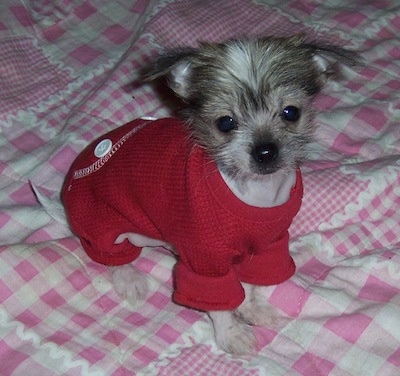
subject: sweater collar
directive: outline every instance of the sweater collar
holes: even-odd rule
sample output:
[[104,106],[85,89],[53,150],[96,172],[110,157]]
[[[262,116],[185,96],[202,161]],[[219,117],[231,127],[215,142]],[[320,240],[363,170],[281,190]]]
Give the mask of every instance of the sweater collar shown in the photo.
[[222,177],[215,162],[205,156],[203,167],[209,190],[219,205],[232,214],[240,218],[246,218],[252,221],[275,222],[282,220],[283,218],[294,217],[300,207],[303,193],[303,187],[300,169],[296,170],[296,185],[292,188],[289,200],[285,203],[276,207],[266,208],[261,208],[248,205],[235,196],[233,192],[229,188]]

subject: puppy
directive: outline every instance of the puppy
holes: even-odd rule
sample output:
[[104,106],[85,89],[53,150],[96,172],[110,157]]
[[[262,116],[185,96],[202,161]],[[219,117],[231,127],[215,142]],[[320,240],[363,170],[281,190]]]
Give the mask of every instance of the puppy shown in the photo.
[[179,304],[208,312],[214,325],[216,342],[221,349],[233,354],[246,354],[255,349],[256,338],[247,325],[271,325],[274,315],[262,295],[261,286],[279,284],[294,275],[295,267],[289,252],[288,229],[301,204],[302,184],[299,166],[306,156],[307,144],[312,140],[314,112],[310,106],[315,96],[335,73],[337,62],[355,66],[361,60],[356,53],[335,46],[306,43],[302,35],[288,38],[270,37],[201,44],[199,49],[185,49],[166,54],[159,59],[148,79],[166,76],[173,91],[185,102],[184,123],[176,119],[147,120],[139,119],[123,126],[101,137],[83,151],[71,167],[62,192],[62,198],[72,230],[78,235],[87,253],[96,261],[113,266],[113,281],[118,292],[133,303],[144,298],[148,290],[146,277],[130,264],[137,257],[144,246],[166,247],[176,254],[178,262],[174,270],[175,282],[173,300]]

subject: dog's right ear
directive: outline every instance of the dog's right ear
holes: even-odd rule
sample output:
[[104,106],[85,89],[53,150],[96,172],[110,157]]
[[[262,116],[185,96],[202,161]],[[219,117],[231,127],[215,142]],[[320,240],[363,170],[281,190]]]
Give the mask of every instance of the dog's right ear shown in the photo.
[[185,100],[189,96],[189,92],[193,63],[193,58],[198,50],[189,48],[190,49],[183,49],[175,51],[171,51],[159,57],[150,71],[146,74],[145,79],[147,82],[158,78],[164,76],[166,77],[169,85],[174,92],[180,97]]
[[362,56],[358,52],[332,45],[326,44],[311,43],[307,44],[304,44],[304,47],[311,49],[313,53],[313,60],[325,80],[326,81],[332,78],[334,79],[340,73],[336,65],[340,63],[351,67],[364,66],[365,62]]

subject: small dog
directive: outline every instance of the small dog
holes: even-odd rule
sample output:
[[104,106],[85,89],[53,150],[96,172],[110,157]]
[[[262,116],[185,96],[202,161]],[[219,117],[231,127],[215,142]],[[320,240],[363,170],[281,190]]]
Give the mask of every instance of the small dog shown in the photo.
[[199,49],[185,49],[162,55],[148,79],[166,76],[172,89],[186,104],[184,111],[185,125],[174,119],[152,121],[139,119],[103,136],[86,149],[73,165],[64,185],[62,197],[72,229],[79,236],[86,251],[96,261],[113,266],[113,282],[119,294],[134,303],[144,298],[148,291],[146,277],[129,263],[137,258],[143,246],[166,247],[177,254],[174,300],[178,303],[208,312],[214,325],[216,342],[221,349],[236,355],[249,353],[256,347],[256,340],[248,325],[272,325],[274,314],[263,296],[261,286],[276,284],[290,278],[296,269],[288,251],[288,227],[300,207],[302,188],[299,166],[306,156],[308,143],[312,141],[314,132],[312,101],[328,80],[335,76],[337,63],[356,65],[361,61],[358,54],[335,46],[306,43],[303,35],[288,38],[270,37],[201,44]]

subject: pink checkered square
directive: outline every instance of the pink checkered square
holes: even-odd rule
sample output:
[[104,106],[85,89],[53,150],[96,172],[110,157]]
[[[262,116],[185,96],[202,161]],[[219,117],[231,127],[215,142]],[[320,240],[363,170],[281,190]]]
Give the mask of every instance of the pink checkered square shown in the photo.
[[131,9],[130,8],[131,12],[138,14],[145,14],[147,8],[149,4],[149,0],[137,0],[139,1],[135,1]]
[[150,319],[149,318],[144,316],[138,312],[134,312],[127,317],[126,317],[124,321],[127,323],[131,324],[130,325],[138,327],[143,326],[149,323]]
[[55,25],[50,28],[44,30],[43,33],[44,36],[47,41],[52,42],[54,43],[57,39],[61,38],[67,31],[60,25]]
[[103,32],[104,36],[112,42],[118,45],[120,45],[126,42],[131,36],[131,31],[128,29],[119,25],[113,25],[109,27]]
[[6,283],[1,280],[0,281],[0,293],[1,301],[4,302],[11,296],[12,296],[14,292],[8,287]]
[[27,131],[15,139],[11,140],[12,145],[13,145],[20,151],[28,153],[37,148],[41,146],[46,142],[40,138],[37,134],[37,132],[29,131]]
[[50,336],[48,337],[48,341],[52,343],[54,343],[59,346],[61,346],[65,345],[73,339],[72,335],[71,335],[67,333],[66,334],[64,330],[61,330],[57,331]]
[[15,317],[18,321],[22,323],[25,327],[30,329],[36,327],[34,326],[38,326],[42,321],[42,318],[37,315],[30,310],[31,309],[26,309],[20,314]]
[[96,319],[84,313],[79,312],[72,316],[70,320],[74,323],[78,325],[81,329],[89,328],[94,324]]
[[158,354],[149,347],[145,346],[141,347],[135,351],[134,356],[140,361],[144,364],[149,364],[155,360],[158,356]]
[[350,13],[345,11],[341,11],[343,12],[338,13],[333,19],[340,23],[343,23],[351,27],[357,27],[368,18],[364,14],[360,13]]
[[102,351],[100,351],[94,348],[87,348],[80,352],[79,353],[78,355],[84,359],[85,359],[91,364],[95,364],[104,358],[107,355]]
[[30,21],[30,18],[28,17],[27,10],[24,6],[14,5],[15,6],[11,6],[10,9],[13,14],[20,24],[24,27],[29,27],[32,25]]
[[170,297],[166,296],[163,294],[159,292],[155,292],[148,300],[148,302],[158,309],[162,310],[166,305],[170,303]]
[[339,317],[335,317],[330,319],[325,323],[324,327],[330,330],[337,335],[342,338],[351,343],[356,343],[358,339],[362,334],[371,322],[373,320],[364,314],[358,313],[348,315],[343,315]]
[[394,352],[394,353],[389,356],[388,361],[400,369],[400,348]]
[[167,324],[165,324],[157,331],[156,335],[167,343],[169,344],[173,344],[181,335],[181,333],[173,328]]
[[360,299],[364,299],[369,301],[382,302],[390,302],[394,297],[398,295],[400,291],[400,287],[396,288],[370,274],[364,284],[359,291],[358,296]]
[[[28,282],[38,275],[39,272],[36,267],[35,267],[30,263],[26,260],[24,260],[18,264],[14,269],[22,279],[26,282]],[[0,290],[2,290],[1,287]]]
[[81,5],[76,7],[74,11],[74,14],[82,21],[94,15],[97,11],[97,9],[89,3],[88,2],[85,2]]
[[295,283],[291,280],[286,282],[275,287],[273,292],[269,300],[271,304],[280,309],[287,314],[292,317],[297,317],[306,303],[311,294],[311,293]]
[[[29,355],[22,352],[15,352],[13,348],[7,345],[6,341],[0,341],[0,354],[2,354],[3,361],[0,364],[0,374],[5,375],[13,375],[16,370],[25,360],[29,358]],[[7,359],[7,361],[4,360]]]
[[82,45],[70,53],[70,56],[74,58],[81,63],[85,65],[89,65],[91,63],[97,58],[102,55],[102,53],[94,48],[88,45]]
[[59,309],[61,306],[65,305],[66,301],[65,300],[56,290],[52,289],[47,292],[41,296],[41,300],[50,307],[55,310]]
[[317,356],[314,353],[306,352],[296,361],[292,367],[295,370],[301,375],[305,376],[318,375],[329,375],[332,370],[335,366],[335,364],[328,360]]

